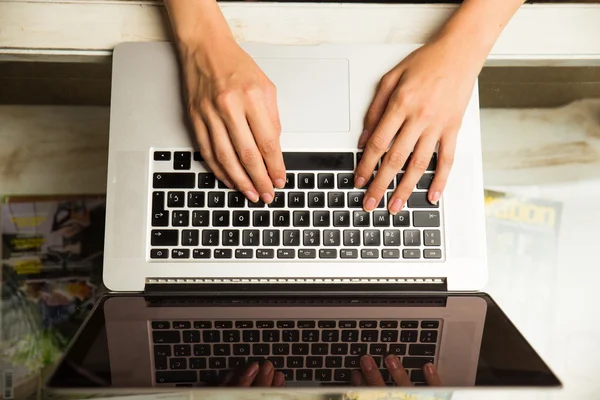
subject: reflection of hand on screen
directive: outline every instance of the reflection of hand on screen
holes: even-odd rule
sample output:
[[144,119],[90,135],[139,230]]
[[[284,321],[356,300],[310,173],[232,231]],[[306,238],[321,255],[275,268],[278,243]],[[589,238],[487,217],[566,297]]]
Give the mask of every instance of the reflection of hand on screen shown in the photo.
[[225,378],[222,384],[223,386],[246,387],[254,386],[261,387],[284,387],[285,381],[283,374],[275,371],[273,365],[269,360],[260,365],[257,363],[253,363],[240,373],[230,372]]
[[[385,382],[376,363],[371,356],[366,355],[361,358],[361,370],[352,371],[351,379],[351,383],[356,386],[386,386]],[[388,355],[385,360],[386,366],[395,385],[404,387],[413,385],[407,373],[397,356],[393,355]],[[424,366],[423,370],[426,383],[430,386],[441,386],[441,381],[437,372],[433,364],[429,363]]]

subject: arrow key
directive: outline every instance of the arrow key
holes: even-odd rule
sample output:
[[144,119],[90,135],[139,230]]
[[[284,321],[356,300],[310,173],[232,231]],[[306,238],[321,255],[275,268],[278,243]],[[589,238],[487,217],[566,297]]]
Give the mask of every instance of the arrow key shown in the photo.
[[151,230],[151,246],[178,246],[178,230]]

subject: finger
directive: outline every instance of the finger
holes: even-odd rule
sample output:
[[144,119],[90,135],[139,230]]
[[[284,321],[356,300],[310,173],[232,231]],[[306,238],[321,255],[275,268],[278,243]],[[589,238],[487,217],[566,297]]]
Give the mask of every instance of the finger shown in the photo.
[[398,145],[398,149],[392,149],[392,152],[396,152],[408,154],[410,148],[415,137],[421,136],[418,140],[405,172],[395,191],[389,201],[389,209],[390,213],[395,214],[400,211],[412,193],[418,181],[422,176],[428,166],[435,148],[439,135],[436,129],[429,128],[423,133],[421,126],[415,123],[415,129],[411,132],[407,132],[406,136],[411,138],[406,144],[401,140],[393,145]]
[[363,148],[371,134],[375,129],[377,125],[380,121],[385,111],[390,98],[397,86],[400,74],[390,72],[381,79],[377,86],[376,93],[370,105],[365,117],[363,132],[358,142],[358,148]]
[[275,128],[278,137],[281,133],[281,125],[280,118],[278,110],[277,97],[277,93],[275,85],[271,83],[270,89],[266,91],[266,105],[270,120]]
[[251,130],[254,135],[259,150],[262,155],[272,182],[276,187],[282,189],[285,185],[286,172],[280,144],[280,136],[272,122],[269,118],[267,110],[264,104],[259,101],[251,103],[247,116]]
[[193,125],[200,151],[204,160],[204,161],[216,177],[218,179],[231,189],[234,187],[231,179],[227,173],[216,159],[213,151],[208,128],[200,116],[194,113],[190,116]]
[[261,366],[258,374],[255,381],[254,385],[261,387],[269,387],[273,384],[274,372],[273,364],[269,361],[265,361]]
[[359,370],[353,370],[351,373],[351,377],[350,382],[352,386],[365,386],[367,385],[362,374]]
[[363,375],[365,379],[368,386],[385,386],[385,383],[381,374],[373,358],[369,355],[365,355],[360,358],[361,370]]
[[[370,137],[366,145],[364,153],[360,162],[355,171],[355,187],[362,187],[367,183],[373,172],[377,164],[387,150],[391,142],[398,132],[404,121],[404,114],[392,109],[389,105],[381,120],[374,132]],[[371,208],[375,209],[375,205]]]
[[284,387],[285,385],[285,378],[282,372],[275,372],[273,379],[273,387]]
[[245,371],[244,373],[240,378],[237,384],[237,386],[242,387],[250,387],[254,381],[259,371],[259,367],[258,363],[252,363]]
[[400,363],[400,361],[397,356],[393,355],[388,355],[385,359],[386,365],[395,384],[402,387],[407,386],[412,386],[412,383],[409,378],[405,370]]
[[452,129],[451,131],[445,132],[442,135],[439,142],[438,157],[437,165],[435,174],[429,190],[429,201],[433,204],[437,204],[438,201],[445,188],[454,160],[454,156],[455,152],[458,129]]
[[424,371],[424,375],[426,383],[430,386],[435,386],[439,387],[442,386],[442,383],[438,373],[437,370],[433,364],[429,363],[426,363],[423,369]]

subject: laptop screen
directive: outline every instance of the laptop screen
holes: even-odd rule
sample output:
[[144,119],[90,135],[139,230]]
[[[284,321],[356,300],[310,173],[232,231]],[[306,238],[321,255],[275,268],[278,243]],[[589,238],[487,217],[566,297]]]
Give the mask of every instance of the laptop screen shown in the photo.
[[560,386],[560,382],[490,297],[484,294],[455,295],[365,296],[338,295],[331,297],[312,296],[265,297],[189,296],[108,295],[102,298],[48,382],[48,388],[119,389],[151,388],[164,389],[184,387],[213,388],[262,386],[320,388],[331,385],[342,390],[344,386],[539,387]]

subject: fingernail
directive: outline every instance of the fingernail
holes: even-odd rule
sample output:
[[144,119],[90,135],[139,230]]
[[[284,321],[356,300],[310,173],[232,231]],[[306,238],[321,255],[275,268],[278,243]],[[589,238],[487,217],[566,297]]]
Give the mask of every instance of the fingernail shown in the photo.
[[401,210],[402,206],[402,199],[396,198],[392,203],[390,207],[390,213],[395,215],[397,213]]
[[366,211],[370,211],[374,209],[375,209],[377,203],[376,202],[375,198],[371,197],[369,197],[364,203],[364,208]]
[[252,191],[247,191],[243,193],[249,200],[255,203],[258,202],[259,198],[258,194]]
[[271,373],[273,369],[273,365],[269,362],[268,362],[263,365],[264,368],[262,373],[265,375],[265,376],[270,374]]
[[359,188],[363,187],[366,182],[366,179],[362,177],[358,177],[355,181],[355,187]]
[[368,135],[368,131],[364,129],[359,138],[358,144],[358,148],[363,148],[365,144],[366,138]]
[[245,376],[246,374],[246,377],[250,378],[254,377],[257,373],[259,369],[259,367],[257,363],[253,363],[246,371]]
[[268,193],[264,193],[262,196],[264,203],[269,204],[272,202],[273,198],[273,196],[272,195]]
[[360,361],[361,365],[362,368],[367,372],[372,370],[373,368],[373,362],[370,357],[367,357],[363,356]]
[[229,189],[233,189],[234,187],[230,181],[226,180],[223,182]]
[[280,189],[284,188],[285,184],[285,180],[280,178],[281,179],[276,179],[275,182],[274,181],[276,187]]
[[430,195],[430,202],[435,205],[437,204],[441,195],[441,194],[438,190]]
[[436,374],[435,373],[435,372],[433,364],[429,363],[426,363],[424,367],[424,372],[430,375]]
[[392,370],[396,370],[399,369],[399,363],[398,358],[394,355],[390,355],[386,357],[385,361],[388,368]]

